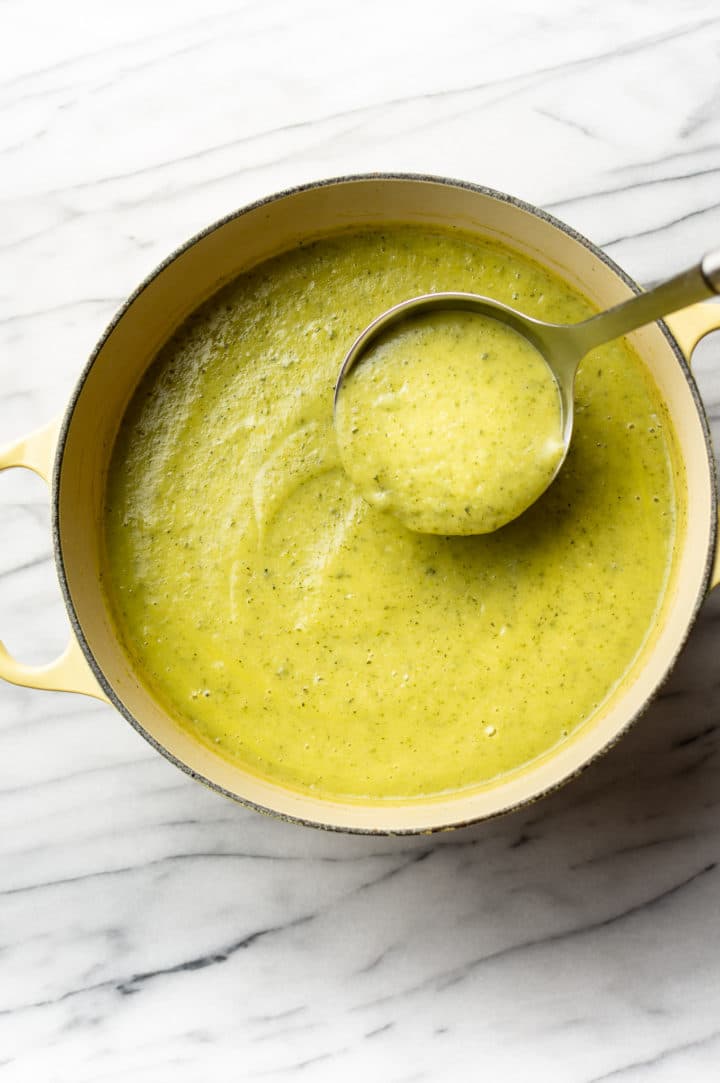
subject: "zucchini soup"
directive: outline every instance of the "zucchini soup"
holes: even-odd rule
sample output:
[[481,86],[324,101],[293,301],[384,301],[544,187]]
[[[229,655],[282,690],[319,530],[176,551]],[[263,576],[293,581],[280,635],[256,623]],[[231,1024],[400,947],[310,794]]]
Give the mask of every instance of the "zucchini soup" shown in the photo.
[[[589,303],[560,279],[510,248],[458,232],[400,225],[331,235],[268,260],[224,288],[198,310],[162,349],[134,394],[118,430],[106,484],[103,585],[115,625],[138,674],[178,724],[251,773],[315,796],[377,803],[426,798],[487,784],[550,752],[592,720],[629,673],[657,621],[672,565],[682,480],[671,424],[650,376],[628,343],[618,340],[586,356],[577,377],[575,430],[568,458],[550,488],[523,515],[493,533],[453,537],[416,533],[362,495],[342,466],[333,425],[333,388],[342,359],[357,334],[379,313],[410,296],[451,289],[485,294],[548,322],[576,322],[593,313]],[[434,400],[425,396],[428,421],[434,417]],[[517,426],[532,421],[518,407]]]
[[492,532],[518,516],[548,487],[564,454],[563,422],[559,389],[545,359],[525,337],[496,319],[470,311],[437,311],[413,315],[382,334],[342,382],[335,407],[335,425],[342,464],[368,502],[394,514],[407,526],[422,533],[462,535]]

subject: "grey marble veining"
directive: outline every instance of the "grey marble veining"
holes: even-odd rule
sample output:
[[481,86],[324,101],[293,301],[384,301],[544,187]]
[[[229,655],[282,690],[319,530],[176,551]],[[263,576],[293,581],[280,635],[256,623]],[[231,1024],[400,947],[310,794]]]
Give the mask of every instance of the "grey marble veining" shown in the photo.
[[[720,599],[710,596],[664,694],[621,743],[568,787],[521,813],[451,835],[401,840],[347,837],[303,830],[250,813],[195,785],[152,751],[111,708],[87,700],[0,686],[0,1079],[61,1081],[193,1081],[223,1070],[226,1079],[436,1081],[482,1078],[557,1083],[712,1081],[720,1064]],[[547,207],[602,245],[640,281],[656,281],[720,240],[720,11],[714,0],[532,3],[332,3],[328,0],[101,5],[30,0],[0,6],[0,440],[6,441],[57,414],[94,342],[122,299],[173,246],[234,207],[293,183],[344,172],[399,169],[458,176],[506,190]],[[14,652],[32,662],[52,657],[67,634],[51,566],[46,493],[39,480],[14,471],[1,475],[0,634]],[[718,437],[720,433],[720,335],[699,348],[694,366]]]

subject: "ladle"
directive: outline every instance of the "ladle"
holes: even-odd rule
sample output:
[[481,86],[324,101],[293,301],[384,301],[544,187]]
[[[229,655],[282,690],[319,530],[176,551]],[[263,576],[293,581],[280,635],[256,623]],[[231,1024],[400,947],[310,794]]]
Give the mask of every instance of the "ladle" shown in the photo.
[[[534,498],[539,497],[557,475],[569,451],[574,421],[574,385],[578,367],[584,356],[594,348],[696,302],[720,293],[720,249],[710,252],[696,265],[672,278],[612,308],[576,324],[550,324],[529,316],[498,301],[477,294],[461,292],[443,292],[420,295],[396,304],[374,319],[358,336],[345,356],[336,381],[334,396],[335,411],[345,379],[377,339],[392,327],[417,315],[440,310],[469,310],[504,323],[525,337],[542,356],[554,377],[559,391],[563,450],[554,472],[543,480],[543,487]],[[516,514],[526,510],[527,502]]]

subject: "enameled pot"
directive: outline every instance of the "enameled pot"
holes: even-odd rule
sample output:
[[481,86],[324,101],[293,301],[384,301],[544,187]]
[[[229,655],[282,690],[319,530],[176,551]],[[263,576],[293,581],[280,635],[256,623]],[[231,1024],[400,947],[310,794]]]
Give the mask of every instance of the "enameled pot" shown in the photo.
[[116,431],[132,393],[161,345],[197,306],[240,272],[301,241],[344,227],[397,222],[450,226],[505,242],[555,272],[602,309],[618,303],[640,289],[604,253],[562,223],[531,206],[485,188],[440,178],[404,175],[371,175],[341,178],[297,188],[256,203],[211,226],[172,255],[136,291],[109,326],[87,364],[63,417],[0,452],[0,469],[23,465],[50,481],[55,562],[73,633],[63,656],[48,665],[34,668],[15,661],[0,644],[0,676],[11,682],[37,688],[80,692],[112,703],[150,743],[183,770],[222,793],[266,812],[325,828],[384,833],[428,831],[462,825],[508,811],[562,784],[615,742],[644,709],[671,669],[707,591],[718,581],[716,488],[708,423],[687,362],[700,337],[720,326],[720,306],[706,302],[629,337],[648,367],[664,399],[677,432],[687,478],[686,515],[680,527],[675,567],[658,624],[632,671],[599,714],[561,746],[525,768],[478,789],[436,799],[387,804],[343,803],[308,796],[260,779],[225,760],[181,728],[149,694],[120,644],[102,596],[99,561],[104,479]]

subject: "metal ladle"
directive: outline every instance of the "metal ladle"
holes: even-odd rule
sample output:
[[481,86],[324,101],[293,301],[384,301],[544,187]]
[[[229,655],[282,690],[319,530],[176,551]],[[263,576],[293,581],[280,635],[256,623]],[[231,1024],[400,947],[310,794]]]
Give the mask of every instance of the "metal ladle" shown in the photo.
[[543,357],[557,384],[561,407],[563,453],[543,492],[556,477],[568,453],[574,424],[574,382],[579,365],[585,355],[593,349],[638,328],[699,301],[720,294],[720,249],[710,252],[696,265],[648,291],[584,321],[574,324],[550,324],[526,315],[502,303],[480,295],[462,292],[444,292],[420,295],[393,306],[374,319],[357,337],[343,360],[335,385],[333,408],[335,413],[344,380],[375,340],[391,327],[417,314],[440,310],[469,310],[505,323],[526,338]]

